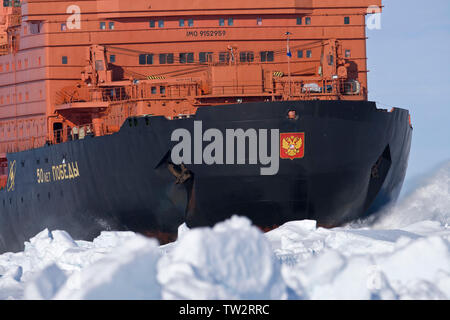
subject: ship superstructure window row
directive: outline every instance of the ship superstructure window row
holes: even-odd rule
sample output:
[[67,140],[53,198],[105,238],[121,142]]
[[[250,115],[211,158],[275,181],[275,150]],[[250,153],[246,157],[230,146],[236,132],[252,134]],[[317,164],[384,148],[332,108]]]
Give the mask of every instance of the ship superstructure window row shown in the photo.
[[[152,65],[157,64],[161,65],[174,64],[185,64],[198,63],[202,64],[217,61],[221,63],[233,62],[237,58],[239,62],[246,63],[251,63],[255,62],[255,53],[252,51],[242,51],[233,57],[232,53],[228,51],[215,53],[213,52],[200,52],[196,53],[192,52],[172,53],[162,53],[156,54],[157,61],[154,61],[154,54],[139,54],[139,65]],[[256,61],[264,63],[271,62],[275,62],[275,51],[258,51]],[[309,59],[313,57],[313,52],[310,48],[306,50],[297,50],[297,59]],[[110,55],[110,62],[112,63],[116,62],[116,55]],[[349,58],[351,54],[350,50],[345,50],[345,57]],[[196,55],[198,55],[198,59],[196,59]]]

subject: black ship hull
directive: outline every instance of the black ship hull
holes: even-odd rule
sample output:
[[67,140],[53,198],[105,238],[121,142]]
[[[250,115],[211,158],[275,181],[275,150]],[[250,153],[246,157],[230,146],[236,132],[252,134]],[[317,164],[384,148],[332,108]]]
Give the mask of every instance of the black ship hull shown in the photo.
[[[118,133],[108,136],[83,139],[8,155],[10,174],[7,187],[0,192],[0,252],[22,250],[25,241],[45,228],[66,230],[76,239],[91,240],[105,230],[130,230],[145,234],[176,234],[178,226],[185,222],[190,227],[210,226],[233,215],[247,216],[257,225],[263,228],[276,226],[292,220],[311,219],[326,227],[338,226],[357,218],[368,216],[398,197],[406,172],[412,134],[408,111],[394,108],[391,112],[377,109],[375,103],[366,102],[318,101],[297,101],[242,104],[200,108],[194,118],[168,120],[163,117],[141,117],[128,119]],[[213,128],[225,133],[227,129],[279,130],[279,133],[304,133],[303,157],[293,159],[280,159],[277,173],[273,175],[261,175],[261,163],[252,164],[247,156],[243,164],[206,164],[201,161],[180,165],[172,164],[171,152],[176,144],[170,137],[176,128],[183,128],[195,136],[194,121],[201,121],[203,131]],[[287,119],[288,111],[296,111],[296,119]],[[203,140],[202,148],[209,144]]]

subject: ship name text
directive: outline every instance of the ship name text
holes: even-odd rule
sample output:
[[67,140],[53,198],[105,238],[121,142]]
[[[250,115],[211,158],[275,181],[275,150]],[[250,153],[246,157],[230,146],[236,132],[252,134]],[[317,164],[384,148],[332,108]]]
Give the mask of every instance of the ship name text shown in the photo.
[[59,165],[52,166],[51,171],[44,171],[44,169],[40,168],[37,169],[37,181],[39,184],[44,183],[48,183],[56,181],[68,180],[77,179],[80,175],[78,164],[75,160],[75,162],[64,163]]

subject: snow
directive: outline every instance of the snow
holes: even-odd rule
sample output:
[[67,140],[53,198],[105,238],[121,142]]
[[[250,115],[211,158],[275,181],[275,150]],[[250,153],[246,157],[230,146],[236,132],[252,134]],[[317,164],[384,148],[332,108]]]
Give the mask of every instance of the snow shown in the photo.
[[190,229],[180,225],[178,241],[161,247],[156,241],[131,232],[104,232],[92,242],[74,240],[66,231],[44,230],[28,241],[23,252],[0,254],[0,299],[237,299],[450,299],[450,231],[449,227],[450,205],[450,162],[437,172],[419,188],[395,207],[387,209],[375,219],[356,222],[344,227],[331,229],[317,228],[315,221],[293,221],[265,234],[251,224],[248,219],[236,216],[211,228]]

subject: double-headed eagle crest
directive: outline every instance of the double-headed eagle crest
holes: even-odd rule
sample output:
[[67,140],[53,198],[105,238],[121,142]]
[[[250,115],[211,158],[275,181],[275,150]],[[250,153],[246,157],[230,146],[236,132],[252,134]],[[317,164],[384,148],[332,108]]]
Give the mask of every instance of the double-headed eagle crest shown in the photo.
[[292,160],[298,158],[304,158],[304,133],[280,133],[280,157],[283,159],[290,159]]

